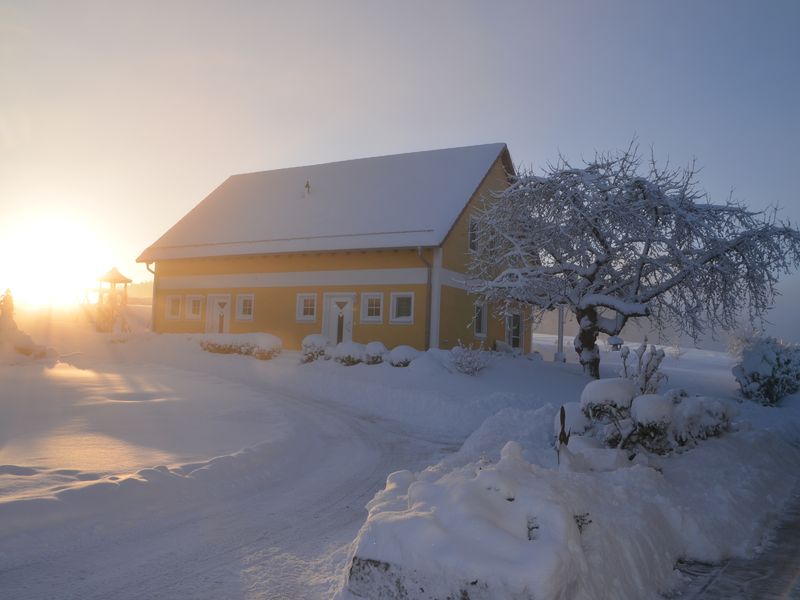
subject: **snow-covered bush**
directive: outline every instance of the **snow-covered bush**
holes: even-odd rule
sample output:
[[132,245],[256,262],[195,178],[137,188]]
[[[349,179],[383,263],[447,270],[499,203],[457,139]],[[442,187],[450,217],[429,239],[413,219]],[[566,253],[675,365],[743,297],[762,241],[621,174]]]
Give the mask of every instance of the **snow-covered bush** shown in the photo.
[[328,355],[335,361],[345,366],[351,366],[363,362],[365,357],[365,349],[363,345],[355,342],[341,342],[332,349],[328,349]]
[[488,366],[490,356],[488,352],[484,350],[482,346],[477,348],[471,348],[462,344],[459,339],[458,345],[452,348],[449,353],[450,361],[456,370],[461,373],[473,376]]
[[46,358],[53,359],[57,358],[57,352],[35,343],[29,335],[19,329],[10,315],[4,315],[0,320],[0,364],[13,364],[30,359],[34,360]]
[[407,367],[413,360],[419,356],[420,352],[412,347],[405,345],[401,345],[394,348],[388,355],[388,360],[391,365],[397,367]]
[[580,402],[581,409],[585,416],[595,423],[601,434],[605,444],[611,447],[618,447],[628,435],[632,429],[632,422],[630,418],[630,410],[631,404],[637,392],[634,382],[626,378],[612,378],[596,380],[588,383],[582,392]]
[[364,355],[364,363],[371,365],[383,363],[383,357],[388,351],[384,344],[378,341],[369,343],[365,346]]
[[771,337],[757,337],[742,341],[739,351],[739,361],[733,369],[733,373],[740,387],[743,396],[766,405],[774,405],[782,398],[800,390],[800,346],[786,343]]
[[647,338],[634,352],[634,357],[631,356],[630,350],[626,345],[621,351],[623,366],[620,375],[634,382],[639,394],[655,394],[662,381],[666,380],[667,376],[660,370],[660,365],[664,358],[664,351],[651,345],[648,350]]
[[301,362],[308,363],[316,360],[324,356],[329,343],[327,338],[321,334],[312,334],[305,337],[301,343]]
[[720,435],[729,429],[731,420],[735,412],[731,406],[718,399],[698,396],[690,397],[683,391],[672,391],[663,395],[657,394],[637,394],[636,386],[630,379],[621,378],[592,381],[588,384],[582,393],[580,406],[584,416],[591,420],[596,433],[608,447],[629,450],[640,448],[659,454],[664,454],[681,447],[694,445],[697,441]]
[[282,342],[278,337],[265,333],[252,333],[248,334],[204,334],[200,341],[201,348],[208,352],[226,354],[238,354],[255,357],[260,360],[268,360],[279,354],[282,348]]

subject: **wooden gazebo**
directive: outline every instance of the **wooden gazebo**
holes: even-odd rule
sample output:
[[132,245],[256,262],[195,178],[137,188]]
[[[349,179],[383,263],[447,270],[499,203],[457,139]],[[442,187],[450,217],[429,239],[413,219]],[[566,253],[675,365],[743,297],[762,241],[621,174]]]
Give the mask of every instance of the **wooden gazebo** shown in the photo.
[[[127,304],[128,294],[128,285],[133,281],[126,277],[114,267],[99,279],[96,325],[97,330],[103,332],[109,332],[113,330],[116,322],[121,316],[121,308]],[[125,323],[121,321],[121,326],[125,328]],[[124,317],[120,320],[124,322]]]

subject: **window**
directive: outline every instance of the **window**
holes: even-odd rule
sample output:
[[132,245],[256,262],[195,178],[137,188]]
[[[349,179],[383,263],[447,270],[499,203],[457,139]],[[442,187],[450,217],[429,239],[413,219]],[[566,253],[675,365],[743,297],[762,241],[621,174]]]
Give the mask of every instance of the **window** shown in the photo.
[[391,293],[391,306],[390,323],[413,323],[414,297],[413,292],[404,292],[400,293]]
[[366,323],[383,323],[383,293],[361,293],[360,318],[361,322]]
[[522,332],[521,318],[519,314],[511,314],[506,316],[506,343],[510,345],[513,348],[521,348]]
[[236,316],[237,320],[241,320],[248,321],[253,320],[254,310],[254,294],[239,294],[237,297],[237,312]]
[[312,322],[316,320],[316,312],[317,298],[316,294],[310,293],[297,294],[296,307],[296,321],[308,321]]
[[172,320],[179,319],[181,315],[181,305],[182,297],[178,295],[172,295],[167,297],[167,318]]
[[487,311],[485,303],[475,304],[474,319],[474,331],[475,337],[481,338],[485,338],[487,334]]
[[469,250],[473,252],[477,251],[478,247],[478,220],[474,217],[470,217],[469,224],[468,238],[468,242]]
[[203,296],[187,296],[186,307],[186,319],[196,320],[201,318],[202,306]]

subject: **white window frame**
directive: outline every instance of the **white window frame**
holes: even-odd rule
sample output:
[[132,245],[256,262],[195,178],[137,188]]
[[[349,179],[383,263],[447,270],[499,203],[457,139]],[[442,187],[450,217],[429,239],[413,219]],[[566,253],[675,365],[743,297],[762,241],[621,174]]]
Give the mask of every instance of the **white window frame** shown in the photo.
[[[365,292],[360,294],[360,321],[363,323],[383,323],[384,309],[384,292]],[[368,300],[377,298],[380,302],[380,314],[377,316],[370,316],[368,313]]]
[[[168,295],[166,298],[166,318],[169,320],[180,320],[183,306],[183,299],[181,295]],[[178,309],[177,314],[173,314],[171,310],[173,301],[177,299],[178,303]]]
[[[505,341],[509,346],[516,350],[523,350],[524,346],[524,336],[525,326],[521,314],[517,312],[511,312],[506,315],[505,320],[505,336],[504,334]],[[512,328],[508,325],[513,317],[519,318],[519,346],[513,346],[512,337]]]
[[[391,298],[390,303],[390,323],[395,324],[413,324],[414,320],[415,298],[414,292],[392,292],[390,295]],[[411,301],[411,314],[407,317],[395,317],[396,311],[397,299],[401,297],[410,297]]]
[[[296,297],[296,321],[301,322],[316,322],[318,310],[318,301],[316,293],[298,293]],[[314,315],[304,315],[304,301],[307,299],[314,299]]]
[[[469,217],[467,237],[468,245],[468,250],[471,252],[476,252],[478,249],[478,234],[477,227],[478,219],[474,216]],[[473,226],[475,229],[473,238]]]
[[[236,294],[236,321],[252,321],[254,318],[255,309],[254,294]],[[243,313],[244,302],[247,298],[251,301],[251,313],[248,315]]]
[[[487,304],[486,302],[474,304],[473,326],[474,330],[474,337],[481,339],[486,339],[488,331]],[[482,330],[478,330],[477,325],[477,314],[479,308],[482,314],[481,317]]]
[[[202,309],[204,297],[201,295],[189,295],[186,297],[185,312],[185,318],[188,320],[200,320],[202,316]],[[197,313],[192,313],[192,305],[194,301],[199,301],[199,309]]]

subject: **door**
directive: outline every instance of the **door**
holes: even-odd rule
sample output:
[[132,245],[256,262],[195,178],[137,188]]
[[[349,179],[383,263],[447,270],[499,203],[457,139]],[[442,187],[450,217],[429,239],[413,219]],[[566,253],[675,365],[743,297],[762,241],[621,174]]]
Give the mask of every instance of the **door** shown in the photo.
[[349,342],[352,341],[353,313],[354,301],[353,296],[331,296],[326,299],[325,323],[323,333],[331,343]]
[[511,314],[506,316],[505,332],[506,342],[510,346],[515,349],[521,348],[522,334],[521,316],[518,314]]
[[230,295],[216,294],[211,294],[207,296],[206,311],[206,327],[205,331],[208,333],[228,333],[229,329],[231,306]]

